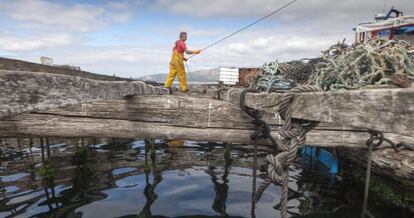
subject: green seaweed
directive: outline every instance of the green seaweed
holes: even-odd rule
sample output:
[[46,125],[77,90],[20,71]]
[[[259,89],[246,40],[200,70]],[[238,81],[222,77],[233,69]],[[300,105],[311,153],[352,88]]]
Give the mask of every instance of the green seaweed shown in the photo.
[[51,159],[47,159],[40,168],[39,170],[39,174],[42,178],[42,180],[43,184],[47,187],[54,186],[55,172]]
[[[389,181],[374,175],[371,175],[369,187],[369,201],[370,205],[380,206],[381,205],[392,205],[398,207],[408,208],[409,206],[414,204],[414,193],[411,189],[409,185],[404,185],[404,183],[398,184],[392,181]],[[352,175],[349,175],[350,179],[351,187],[356,187],[362,192],[365,182],[365,174],[362,172],[354,172],[353,170]]]

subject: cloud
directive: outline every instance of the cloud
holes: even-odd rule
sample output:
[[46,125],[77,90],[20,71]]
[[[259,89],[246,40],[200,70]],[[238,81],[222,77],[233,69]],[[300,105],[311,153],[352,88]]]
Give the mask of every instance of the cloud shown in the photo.
[[[191,37],[213,37],[220,36],[226,33],[225,29],[223,28],[198,28],[192,25],[184,25],[180,27],[179,26],[179,32],[184,31],[190,34]],[[173,35],[177,35],[178,30],[177,32],[176,30]]]
[[0,1],[0,18],[3,23],[9,23],[9,25],[4,25],[0,33],[0,50],[11,52],[32,51],[67,46],[84,41],[86,34],[97,31],[103,28],[129,21],[136,15],[137,8],[141,1],[125,1],[109,2],[95,5],[83,3],[67,4],[62,1],[28,0]]
[[[190,61],[194,68],[208,68],[215,65],[240,66],[258,66],[267,61],[278,60],[285,61],[307,57],[316,57],[320,55],[320,51],[347,37],[347,43],[353,43],[354,35],[352,28],[361,22],[371,21],[374,15],[383,11],[387,12],[392,5],[403,10],[408,14],[414,13],[414,4],[410,4],[412,0],[388,1],[386,5],[376,0],[369,0],[361,1],[353,0],[343,1],[309,0],[298,0],[294,4],[272,17],[264,23],[259,24],[204,52]],[[168,0],[156,0],[154,7],[159,10],[168,11],[170,14],[193,17],[199,21],[224,18],[228,20],[254,20],[267,14],[286,4],[290,0],[263,0],[259,1],[253,0],[212,0],[208,1],[200,0],[177,0],[172,3]],[[226,33],[221,35],[225,36],[243,26],[236,26],[232,29],[227,29]],[[207,45],[195,45],[201,48]]]
[[[0,50],[10,52],[5,53],[8,57],[38,62],[40,55],[52,57],[56,64],[68,64],[78,66],[85,70],[110,75],[114,74],[126,77],[135,77],[155,73],[167,73],[171,54],[171,47],[175,40],[179,31],[183,30],[189,32],[188,48],[199,50],[241,27],[232,24],[261,17],[289,1],[271,0],[177,0],[173,1],[167,0],[105,1],[95,4],[88,4],[81,1],[75,4],[61,1],[30,0],[0,1],[0,21],[6,20],[18,27],[5,26],[0,32]],[[284,61],[309,57],[318,57],[321,51],[345,37],[352,43],[354,38],[352,28],[358,23],[371,20],[374,14],[382,11],[383,3],[378,4],[376,0],[358,1],[354,0],[342,1],[298,0],[295,4],[266,22],[244,31],[191,59],[188,63],[191,70],[215,68],[219,66],[233,66],[238,67],[259,66],[265,62],[277,60]],[[130,21],[135,16],[142,1],[151,4],[144,9],[156,9],[162,12],[160,19],[148,20],[140,24],[134,23],[129,27],[141,26],[139,30],[115,32],[117,24]],[[390,1],[387,7],[393,4],[405,10],[406,14],[414,13],[414,5],[408,0]],[[105,34],[116,34],[103,37],[99,36],[101,28],[108,28]],[[158,15],[158,11],[148,10],[149,19]],[[114,36],[120,37],[114,41]]]
[[[146,74],[161,73],[167,73],[169,60],[171,56],[171,49],[169,45],[146,46],[142,45],[95,46],[83,45],[73,45],[69,47],[42,50],[41,55],[53,58],[55,64],[67,64],[81,67],[81,69],[92,72],[110,75],[117,74],[115,75],[126,77],[138,77]],[[23,52],[9,55],[6,57],[22,59],[28,61],[38,62],[40,55],[36,52]]]
[[[259,66],[265,62],[277,60],[282,61],[287,61],[295,59],[319,57],[321,51],[333,44],[342,39],[343,35],[327,35],[323,36],[317,35],[297,34],[287,31],[277,32],[281,29],[274,29],[272,30],[257,30],[243,33],[229,41],[224,41],[223,43],[202,52],[202,54],[190,60],[190,64],[196,69],[206,69],[212,66],[225,66],[246,67]],[[192,47],[202,47],[206,45],[195,45]]]
[[67,34],[55,34],[37,35],[33,35],[20,37],[12,36],[4,34],[0,34],[0,49],[4,51],[14,52],[27,51],[31,51],[40,49],[60,47],[70,45],[72,41],[72,37]]
[[[355,0],[339,1],[315,0],[298,0],[292,5],[275,15],[273,18],[287,24],[293,23],[297,26],[305,26],[312,24],[317,28],[329,28],[340,29],[346,26],[352,26],[364,21],[370,21],[374,14],[382,12],[384,5],[382,1],[374,0],[369,0],[359,1]],[[289,0],[263,0],[259,1],[255,0],[211,0],[207,1],[203,0],[175,0],[173,4],[170,0],[156,0],[154,7],[160,10],[165,10],[176,15],[183,15],[201,18],[222,17],[235,18],[239,17],[252,18],[263,16],[277,9],[283,5],[289,2]],[[397,1],[387,1],[385,12],[393,5],[408,12],[414,12],[414,5],[411,0],[401,0]]]
[[24,23],[24,27],[32,29],[48,29],[69,31],[78,32],[88,32],[97,30],[113,22],[124,22],[130,19],[134,16],[136,7],[131,7],[139,1],[129,2],[131,1],[111,2],[105,5],[99,5],[83,4],[79,3],[71,5],[67,5],[56,1],[32,0],[15,0],[13,1],[0,1],[0,15]]
[[[265,62],[277,60],[284,61],[295,59],[300,59],[306,57],[318,57],[321,50],[325,49],[337,41],[342,39],[342,35],[326,35],[322,36],[316,35],[298,34],[292,33],[293,29],[287,28],[281,32],[279,27],[273,29],[257,29],[242,33],[229,40],[224,41],[220,44],[205,51],[201,54],[191,59],[188,63],[191,71],[203,69],[209,69],[221,66],[250,67],[255,67],[259,66]],[[125,77],[139,77],[147,74],[162,73],[168,73],[168,65],[171,55],[171,46],[169,42],[156,44],[109,46],[100,46],[72,45],[68,47],[53,49],[44,49],[41,54],[53,58],[55,64],[68,64],[81,67],[83,69],[88,71],[110,75],[114,74]],[[38,61],[39,55],[36,53],[21,53],[16,55],[25,60],[34,61]],[[189,49],[198,49],[206,46],[207,44],[197,43],[197,40],[192,40],[188,44]],[[204,30],[191,29],[197,32]],[[308,31],[303,29],[304,32]]]
[[95,30],[103,26],[103,23],[97,18],[105,12],[102,8],[83,5],[65,6],[65,5],[53,2],[30,0],[17,0],[15,1],[6,1],[0,4],[0,8],[1,14],[13,19],[24,22],[29,26],[40,28],[41,27],[47,27],[55,29],[65,29],[83,32]]

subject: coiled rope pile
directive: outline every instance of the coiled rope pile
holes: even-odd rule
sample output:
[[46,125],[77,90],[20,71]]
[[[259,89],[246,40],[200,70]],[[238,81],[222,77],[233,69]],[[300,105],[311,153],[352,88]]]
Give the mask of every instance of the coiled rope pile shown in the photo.
[[320,57],[315,59],[309,59],[306,61],[298,60],[300,61],[293,61],[282,63],[276,61],[263,64],[259,70],[258,74],[252,76],[249,80],[249,84],[252,89],[252,87],[256,88],[260,91],[271,92],[282,92],[290,89],[294,87],[307,81],[314,70],[315,66],[320,60]]
[[[356,89],[372,85],[392,84],[402,87],[409,85],[414,81],[414,48],[404,41],[389,41],[381,39],[373,39],[364,44],[359,44],[353,47],[348,46],[342,42],[330,47],[321,58],[311,60],[306,63],[299,61],[294,61],[280,64],[276,61],[264,64],[257,75],[249,80],[250,88],[243,93],[240,99],[242,108],[254,119],[257,127],[251,139],[270,138],[275,148],[275,153],[267,156],[269,176],[254,194],[253,202],[258,202],[265,189],[272,183],[278,183],[283,186],[281,198],[281,216],[284,218],[288,216],[287,204],[288,200],[288,189],[289,167],[295,160],[299,146],[304,145],[307,134],[318,122],[309,122],[293,119],[291,104],[296,93],[305,92],[315,92],[325,90],[350,89]],[[280,139],[271,138],[270,129],[255,109],[244,106],[246,91],[287,92],[278,104],[280,118],[284,119],[284,124],[279,132]],[[299,85],[301,84],[312,84],[310,85]]]
[[276,91],[284,90],[288,90],[295,86],[296,86],[296,82],[291,79],[286,79],[282,73],[283,67],[277,61],[273,61],[275,62],[266,63],[261,66],[259,73],[252,77],[249,82],[250,86],[255,88],[259,91],[271,92]]
[[[302,61],[294,61],[280,64],[276,61],[264,64],[257,75],[249,80],[250,88],[242,93],[240,100],[241,105],[248,115],[255,119],[256,130],[252,137],[255,141],[259,138],[269,138],[274,146],[275,152],[266,157],[269,164],[267,169],[269,178],[264,181],[257,191],[254,186],[253,204],[258,202],[262,194],[271,183],[278,183],[283,186],[281,198],[281,214],[283,218],[287,217],[289,167],[295,160],[299,146],[303,145],[306,140],[306,133],[316,126],[318,122],[308,122],[292,118],[292,111],[291,104],[296,93],[305,92],[316,92],[326,90],[349,89],[356,89],[371,85],[391,84],[403,87],[409,86],[414,79],[414,48],[404,41],[389,41],[381,39],[373,39],[364,44],[359,44],[353,47],[348,46],[342,42],[330,47],[321,58],[311,60],[306,63]],[[286,92],[277,105],[279,109],[278,113],[285,123],[279,132],[280,139],[271,138],[269,126],[262,120],[258,111],[245,106],[244,102],[246,93],[251,91]],[[394,142],[389,142],[396,149],[413,149],[414,146],[407,146],[400,143],[398,148]]]
[[[339,43],[329,48],[324,54],[321,61],[317,64],[314,72],[310,79],[310,83],[319,87],[325,90],[352,89],[357,89],[372,85],[388,85],[393,84],[399,86],[405,86],[400,84],[401,79],[406,80],[406,83],[414,80],[414,51],[412,46],[408,43],[404,41],[398,41],[382,39],[371,39],[366,43],[357,45],[353,47],[348,46],[343,43]],[[394,77],[400,79],[394,80]]]

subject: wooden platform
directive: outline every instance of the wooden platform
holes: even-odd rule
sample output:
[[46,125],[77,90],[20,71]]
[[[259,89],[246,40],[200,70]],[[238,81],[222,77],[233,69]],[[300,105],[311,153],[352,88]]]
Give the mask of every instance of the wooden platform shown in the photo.
[[[37,137],[102,137],[125,138],[158,138],[251,144],[250,136],[254,128],[252,121],[239,107],[240,89],[220,90],[215,89],[201,90],[194,96],[177,96],[165,95],[165,89],[148,85],[141,82],[101,81],[55,74],[12,71],[0,71],[0,137]],[[374,129],[384,132],[386,137],[396,142],[414,143],[414,88],[405,89],[384,89],[331,92],[301,93],[296,95],[292,104],[294,118],[317,121],[321,122],[319,126],[308,134],[307,144],[318,146],[366,149],[365,143],[369,136],[368,129]],[[405,151],[392,154],[388,151],[374,156],[374,164],[388,172],[386,176],[395,176],[403,180],[413,180],[414,176],[413,151]],[[249,93],[246,98],[246,105],[259,109],[265,114],[266,120],[272,127],[274,136],[277,137],[277,130],[282,124],[275,114],[278,109],[277,104],[284,94],[280,93]],[[269,145],[269,141],[265,140],[259,144]]]

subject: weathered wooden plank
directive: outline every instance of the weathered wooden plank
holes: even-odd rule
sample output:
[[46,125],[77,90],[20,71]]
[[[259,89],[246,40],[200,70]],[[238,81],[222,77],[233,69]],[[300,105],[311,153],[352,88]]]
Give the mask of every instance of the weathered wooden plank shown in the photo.
[[[142,138],[163,138],[202,141],[242,143],[247,144],[252,143],[250,136],[254,129],[251,118],[246,115],[238,106],[228,102],[210,99],[172,96],[138,96],[130,99],[109,101],[67,106],[61,109],[54,109],[42,112],[27,114],[0,119],[0,136],[12,136],[25,135],[59,137],[87,137]],[[331,147],[365,147],[365,142],[369,135],[364,129],[346,128],[337,128],[324,124],[308,134],[308,144]],[[396,141],[413,142],[414,138],[387,133],[386,136]],[[276,136],[279,125],[278,120],[270,115],[265,117],[267,122],[272,124]],[[270,144],[267,140],[261,144]]]
[[[249,117],[236,105],[229,102],[210,99],[173,96],[138,96],[126,99],[67,106],[63,108],[34,113],[23,114],[11,117],[3,117],[0,121],[0,137],[26,136],[71,137],[141,138],[155,138],[178,139],[198,141],[221,142],[226,142],[246,144],[252,144],[250,137],[254,128]],[[370,135],[362,128],[336,127],[328,123],[321,123],[316,129],[307,134],[307,144],[328,147],[360,148],[353,153],[358,157],[361,149],[366,150],[365,142]],[[412,178],[413,168],[411,158],[414,152],[405,150],[397,154],[389,150],[377,151],[373,159],[375,171],[383,175],[392,176],[405,180]],[[398,135],[393,133],[386,133],[385,136],[397,142],[402,141],[408,143],[414,142],[412,137]],[[278,120],[271,114],[266,114],[265,118],[267,122],[271,123],[274,132],[274,136],[278,137],[277,130],[280,125]],[[270,145],[269,140],[259,141],[259,144]],[[385,169],[383,174],[381,169]]]
[[[377,89],[346,91],[328,92],[306,93],[297,94],[292,104],[293,110],[293,117],[301,119],[328,122],[340,127],[345,126],[361,127],[410,136],[414,135],[414,88],[407,88],[405,89]],[[278,108],[276,105],[283,95],[283,93],[272,93],[268,94],[264,93],[249,93],[246,98],[246,105],[272,113],[277,112]],[[233,89],[221,96],[225,100],[238,104],[241,90],[237,89]]]
[[136,81],[101,81],[78,77],[71,76],[37,72],[11,71],[0,70],[0,117],[7,116],[24,112],[38,110],[45,110],[51,108],[59,107],[71,104],[102,100],[118,99],[130,95],[154,94],[154,87],[150,86],[147,87],[145,83]]
[[[311,93],[298,94],[293,103],[293,116],[297,118],[334,123],[338,127],[347,126],[362,127],[411,136],[414,132],[414,88],[407,89],[385,89]],[[126,95],[141,94],[159,94],[166,92],[140,82],[127,82],[97,81],[84,78],[53,74],[15,71],[0,71],[0,117],[35,110],[39,111],[71,104],[100,100],[117,99]],[[247,105],[271,112],[277,111],[276,104],[283,94],[279,93],[247,94]],[[240,90],[232,90],[228,92],[221,92],[218,90],[207,92],[217,98],[224,99],[237,104]]]
[[[387,149],[374,150],[372,157],[372,169],[374,173],[390,178],[402,184],[411,186],[411,189],[414,188],[414,152],[406,151],[402,151],[397,153],[392,149]],[[366,150],[356,149],[344,149],[340,148],[337,153],[340,157],[350,161],[357,166],[365,168],[367,160],[367,154]]]
[[[249,136],[253,133],[253,129],[204,128],[177,126],[166,123],[158,123],[137,121],[106,119],[102,119],[86,117],[79,117],[61,116],[42,114],[25,114],[15,117],[17,120],[1,120],[0,135],[4,137],[29,136],[70,137],[98,137],[121,138],[156,138],[175,139],[211,142],[226,142],[246,144],[253,144]],[[342,132],[316,129],[308,133],[307,144],[325,147],[367,148],[364,143],[369,136],[368,133],[363,132],[343,131]],[[412,141],[412,138],[399,136],[392,134],[385,135],[394,140]],[[271,142],[262,140],[258,144],[267,145]],[[274,132],[276,138],[279,135]]]
[[146,85],[145,92],[146,95],[150,95],[154,94],[154,86],[150,85]]

